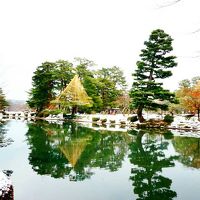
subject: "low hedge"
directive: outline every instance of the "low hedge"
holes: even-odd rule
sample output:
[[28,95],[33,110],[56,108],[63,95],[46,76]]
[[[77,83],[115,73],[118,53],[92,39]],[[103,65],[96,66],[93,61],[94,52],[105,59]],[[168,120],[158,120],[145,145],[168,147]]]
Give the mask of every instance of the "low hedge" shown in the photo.
[[102,124],[103,123],[106,123],[107,121],[107,119],[101,119]]
[[135,122],[139,120],[138,119],[136,115],[130,117],[129,116],[127,120],[131,122]]
[[169,124],[170,124],[174,121],[174,117],[168,114],[166,115],[165,116],[163,121]]
[[100,118],[98,117],[93,117],[92,120],[94,122],[96,122],[100,120]]

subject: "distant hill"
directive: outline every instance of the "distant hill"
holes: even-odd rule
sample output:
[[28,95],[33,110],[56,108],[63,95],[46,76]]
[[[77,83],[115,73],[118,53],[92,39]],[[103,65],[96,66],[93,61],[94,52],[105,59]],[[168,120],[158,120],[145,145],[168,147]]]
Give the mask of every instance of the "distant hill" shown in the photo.
[[29,109],[27,103],[26,105],[26,101],[24,100],[8,100],[9,104],[9,107],[6,109],[9,111],[24,111]]

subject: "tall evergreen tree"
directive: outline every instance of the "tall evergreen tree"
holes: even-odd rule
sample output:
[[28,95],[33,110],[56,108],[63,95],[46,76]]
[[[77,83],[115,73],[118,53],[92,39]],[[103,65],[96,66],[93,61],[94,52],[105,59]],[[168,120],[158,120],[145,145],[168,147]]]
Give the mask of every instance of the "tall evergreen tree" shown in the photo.
[[163,83],[157,81],[170,77],[173,73],[168,69],[177,66],[177,64],[175,60],[175,56],[170,55],[170,53],[173,49],[172,44],[173,39],[167,34],[163,30],[157,29],[152,32],[149,38],[149,40],[144,42],[146,48],[141,50],[141,55],[140,53],[141,60],[137,62],[137,68],[133,74],[134,80],[130,94],[132,100],[131,107],[137,109],[137,113],[139,121],[142,122],[144,121],[142,114],[143,109],[155,110],[159,108],[163,110],[167,110],[168,106],[165,100],[171,102],[175,102],[175,95],[168,90],[162,88]]
[[55,63],[49,62],[44,62],[46,63],[42,63],[42,65],[38,67],[34,73],[34,75],[32,78],[32,84],[33,86],[29,94],[29,98],[27,102],[30,107],[33,108],[34,108],[39,112],[46,108],[54,97],[54,88],[55,80],[53,75],[53,71],[55,68]]

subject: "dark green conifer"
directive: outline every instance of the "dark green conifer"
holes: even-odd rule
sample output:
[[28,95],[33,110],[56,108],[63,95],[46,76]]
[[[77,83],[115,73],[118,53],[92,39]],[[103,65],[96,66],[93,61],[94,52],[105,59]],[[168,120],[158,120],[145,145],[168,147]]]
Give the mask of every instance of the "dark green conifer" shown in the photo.
[[168,108],[167,101],[171,102],[175,102],[175,95],[168,90],[162,88],[163,83],[159,82],[161,80],[170,77],[173,73],[168,69],[177,66],[177,64],[175,61],[175,56],[170,55],[170,53],[173,49],[172,44],[173,39],[167,34],[163,30],[157,29],[152,32],[149,38],[149,40],[144,42],[146,48],[141,50],[141,55],[140,53],[141,60],[137,62],[137,68],[133,74],[134,80],[130,94],[132,100],[131,107],[137,109],[137,113],[139,121],[142,122],[144,121],[142,114],[143,109],[154,110],[159,109],[165,110]]

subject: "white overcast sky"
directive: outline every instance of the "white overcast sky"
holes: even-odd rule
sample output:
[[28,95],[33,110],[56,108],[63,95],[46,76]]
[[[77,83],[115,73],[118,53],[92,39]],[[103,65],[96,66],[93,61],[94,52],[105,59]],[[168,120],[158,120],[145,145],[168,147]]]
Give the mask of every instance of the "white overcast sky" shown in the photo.
[[175,90],[178,86],[178,82],[186,78],[191,78],[200,74],[200,32],[200,11],[200,0],[183,0],[172,6],[166,6],[171,4],[172,0],[1,0],[0,6],[0,87],[2,87],[8,99],[27,99],[27,92],[31,87],[32,77],[33,73],[42,62],[49,61],[55,61],[61,59],[72,61],[74,57],[84,57],[93,61],[100,67],[111,67],[115,65],[119,67],[123,70],[130,86],[132,82],[132,74],[136,67],[136,62],[139,58],[140,51],[143,47],[144,40],[147,40],[152,30],[159,28],[171,35],[174,40],[173,46],[174,50],[173,54],[177,56],[178,66],[173,72],[173,76],[165,81],[165,87],[171,90]]

